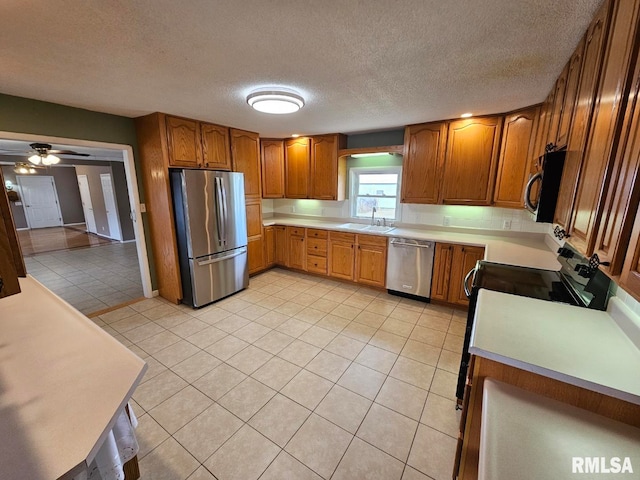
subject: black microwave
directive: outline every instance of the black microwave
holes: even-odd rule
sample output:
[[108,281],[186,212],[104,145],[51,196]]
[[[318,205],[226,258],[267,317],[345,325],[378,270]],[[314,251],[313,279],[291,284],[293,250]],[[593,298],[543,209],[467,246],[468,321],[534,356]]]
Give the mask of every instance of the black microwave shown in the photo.
[[[561,181],[566,154],[566,150],[560,151],[547,151],[541,158],[542,170],[531,177],[526,186],[524,194],[524,203],[526,208],[533,214],[536,222],[554,223],[553,222]],[[533,186],[539,183],[536,198],[531,198]]]

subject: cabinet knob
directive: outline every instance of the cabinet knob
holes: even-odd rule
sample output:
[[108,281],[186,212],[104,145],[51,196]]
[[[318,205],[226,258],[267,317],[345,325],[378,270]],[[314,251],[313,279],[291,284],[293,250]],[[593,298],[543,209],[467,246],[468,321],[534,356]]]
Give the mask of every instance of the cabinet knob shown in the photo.
[[313,246],[315,247],[313,248],[317,250],[317,246]]
[[303,242],[304,240],[304,238],[299,239]]

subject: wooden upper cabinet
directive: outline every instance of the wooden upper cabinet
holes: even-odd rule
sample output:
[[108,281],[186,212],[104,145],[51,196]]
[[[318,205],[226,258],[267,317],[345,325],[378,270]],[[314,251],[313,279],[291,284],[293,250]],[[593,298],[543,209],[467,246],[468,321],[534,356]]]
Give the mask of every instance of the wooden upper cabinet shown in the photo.
[[262,198],[282,198],[285,196],[284,173],[284,142],[281,140],[261,140],[261,157],[262,179]]
[[200,131],[197,121],[167,115],[165,118],[168,143],[168,148],[169,166],[176,167],[198,168],[202,165]]
[[536,170],[542,165],[536,165],[539,159],[545,152],[552,113],[554,96],[555,90],[552,90],[547,97],[541,106],[537,129],[535,142],[531,160],[532,164],[532,170]]
[[[638,248],[637,244],[637,232],[632,238],[631,233],[640,198],[640,104],[640,62],[636,62],[633,87],[629,95],[628,107],[626,111],[617,151],[611,175],[611,184],[604,202],[600,224],[597,233],[594,251],[598,254],[601,262],[609,262],[610,266],[600,266],[611,275],[616,275],[620,273],[628,250],[630,239],[633,245],[628,254],[634,255],[633,251]],[[636,292],[640,296],[640,289]],[[627,276],[632,274],[628,271]]]
[[625,290],[633,296],[636,300],[640,301],[640,212],[637,212],[631,236],[631,241],[629,245],[621,277],[621,284]]
[[230,142],[229,139],[229,128],[222,126],[206,123],[200,123],[200,133],[202,144],[202,155],[203,167],[216,170],[231,170]]
[[557,137],[555,142],[558,148],[566,146],[568,141],[569,131],[573,117],[574,109],[577,96],[581,70],[585,41],[584,36],[569,61],[566,68],[567,72],[566,85],[564,93],[563,104],[559,119]]
[[247,234],[248,237],[252,237],[262,235],[262,203],[260,199],[251,198],[246,200],[246,204],[245,206],[246,212]]
[[449,129],[443,177],[440,196],[441,203],[450,204],[477,205],[490,205],[493,196],[502,122],[502,117],[482,117],[465,120],[454,121],[449,124]]
[[640,8],[640,2],[628,2],[614,2],[614,11],[612,17],[612,26],[607,43],[600,82],[595,102],[590,130],[584,157],[571,225],[571,243],[588,256],[592,254],[602,213],[617,147],[632,78],[635,41],[638,33],[638,12]]
[[405,128],[403,168],[401,192],[401,203],[411,203],[434,204],[439,202],[439,190],[446,147],[447,131],[447,126],[445,122],[409,126]]
[[576,101],[567,143],[567,150],[554,218],[554,222],[570,231],[570,221],[573,210],[578,181],[581,169],[587,136],[592,116],[594,100],[601,70],[604,47],[610,19],[611,1],[607,0],[598,11],[585,35],[584,44],[583,58]]
[[530,161],[534,147],[536,128],[540,109],[536,107],[509,114],[505,117],[494,197],[494,205],[500,207],[523,208],[523,192],[530,173]]
[[231,150],[231,154],[233,170],[244,174],[245,197],[250,198],[261,198],[260,152],[259,137],[257,133],[250,132],[236,129],[230,129]]
[[307,137],[301,137],[293,139],[289,139],[285,141],[285,196],[288,198],[309,198],[310,156],[310,146],[311,140]]
[[[310,198],[322,200],[345,200],[346,158],[338,159],[338,150],[346,147],[346,137],[343,135],[333,134],[329,135],[315,136],[311,138],[310,175],[311,182],[310,189]],[[344,181],[339,182],[340,176]]]
[[550,122],[549,130],[547,136],[547,143],[557,144],[558,133],[560,125],[564,104],[569,66],[569,62],[563,70],[561,74],[556,81],[554,89],[554,100]]

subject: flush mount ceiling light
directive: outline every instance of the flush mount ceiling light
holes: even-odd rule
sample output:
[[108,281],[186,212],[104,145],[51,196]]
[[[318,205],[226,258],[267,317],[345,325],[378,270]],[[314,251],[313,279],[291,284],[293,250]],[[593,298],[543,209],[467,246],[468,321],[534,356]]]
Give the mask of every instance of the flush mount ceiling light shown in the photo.
[[304,99],[298,94],[282,89],[266,89],[253,92],[247,96],[247,103],[256,110],[264,113],[275,114],[285,114],[294,113],[304,106]]
[[463,113],[461,116],[461,118],[469,118],[473,116],[473,114],[471,113]]

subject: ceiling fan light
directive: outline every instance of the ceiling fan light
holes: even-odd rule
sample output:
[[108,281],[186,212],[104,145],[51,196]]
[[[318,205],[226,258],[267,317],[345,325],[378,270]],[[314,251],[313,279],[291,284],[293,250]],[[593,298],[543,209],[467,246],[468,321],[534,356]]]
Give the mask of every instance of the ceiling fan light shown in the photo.
[[252,93],[247,96],[247,103],[256,110],[264,113],[275,114],[285,114],[294,113],[304,106],[304,100],[301,96],[294,93],[283,90],[260,90]]
[[36,154],[34,154],[28,158],[29,162],[30,162],[33,164],[38,165],[41,163],[42,159],[40,155]]
[[47,155],[42,157],[42,161],[43,165],[52,165],[56,164],[60,162],[60,158],[54,155],[50,154]]

